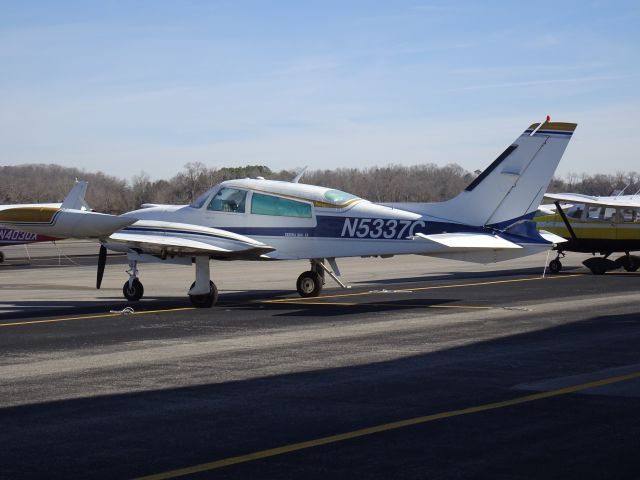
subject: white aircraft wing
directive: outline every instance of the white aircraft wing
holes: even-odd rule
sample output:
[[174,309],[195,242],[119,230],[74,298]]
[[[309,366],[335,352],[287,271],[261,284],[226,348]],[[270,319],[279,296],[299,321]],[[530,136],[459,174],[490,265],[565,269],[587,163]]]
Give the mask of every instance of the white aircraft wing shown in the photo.
[[137,221],[136,223],[110,235],[103,243],[110,249],[127,252],[132,252],[164,256],[184,256],[207,255],[222,258],[257,258],[266,253],[274,251],[274,248],[248,237],[230,232],[225,230],[188,224],[159,221]]
[[477,249],[516,249],[523,248],[519,245],[509,241],[495,235],[478,233],[448,233],[427,235],[420,233],[415,234],[416,239],[430,241],[452,248]]
[[543,197],[556,201],[574,204],[584,204],[607,207],[640,208],[640,201],[635,201],[627,198],[609,197],[597,197],[579,194],[563,193],[551,194],[553,193],[547,193]]
[[232,252],[231,250],[213,245],[203,242],[177,237],[169,237],[157,235],[145,235],[130,233],[114,233],[109,237],[109,241],[125,244],[132,250],[142,250],[147,253],[160,252],[164,250],[173,254],[179,254],[226,253]]

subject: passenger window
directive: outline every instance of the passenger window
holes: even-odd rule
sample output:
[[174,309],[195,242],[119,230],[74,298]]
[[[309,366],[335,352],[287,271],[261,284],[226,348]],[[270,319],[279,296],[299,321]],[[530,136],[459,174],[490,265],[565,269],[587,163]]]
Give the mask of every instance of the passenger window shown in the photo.
[[245,209],[246,191],[230,188],[222,188],[212,199],[207,208],[208,210],[215,211],[239,213],[244,213]]
[[604,210],[604,214],[602,218],[604,220],[609,220],[607,221],[613,220],[615,219],[616,209],[614,208],[605,208]]
[[602,209],[599,207],[590,206],[588,209],[588,218],[591,219],[597,219],[600,217],[600,213]]
[[279,216],[308,218],[311,218],[312,214],[310,204],[274,196],[260,194],[254,192],[252,197],[251,208],[251,214]]
[[636,223],[640,222],[640,213],[637,208],[625,208],[621,210],[621,221],[629,223]]

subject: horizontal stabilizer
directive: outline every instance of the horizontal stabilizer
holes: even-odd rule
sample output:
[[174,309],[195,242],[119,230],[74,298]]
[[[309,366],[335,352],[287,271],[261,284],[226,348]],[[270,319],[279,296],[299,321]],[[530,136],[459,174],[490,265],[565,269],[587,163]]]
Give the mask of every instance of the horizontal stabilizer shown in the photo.
[[463,233],[448,233],[428,235],[417,233],[414,237],[414,239],[431,241],[451,248],[480,249],[517,249],[522,248],[521,246],[495,235],[478,233]]
[[552,243],[557,244],[567,242],[568,240],[560,236],[554,234],[550,232],[543,230],[539,230],[539,234],[546,240]]

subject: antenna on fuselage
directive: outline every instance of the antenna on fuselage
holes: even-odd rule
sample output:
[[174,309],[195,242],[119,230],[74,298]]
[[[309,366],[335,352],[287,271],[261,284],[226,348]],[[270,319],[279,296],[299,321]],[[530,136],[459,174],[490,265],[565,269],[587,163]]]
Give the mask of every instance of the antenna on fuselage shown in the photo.
[[307,170],[308,166],[306,166],[290,181],[293,183],[299,183],[299,181]]

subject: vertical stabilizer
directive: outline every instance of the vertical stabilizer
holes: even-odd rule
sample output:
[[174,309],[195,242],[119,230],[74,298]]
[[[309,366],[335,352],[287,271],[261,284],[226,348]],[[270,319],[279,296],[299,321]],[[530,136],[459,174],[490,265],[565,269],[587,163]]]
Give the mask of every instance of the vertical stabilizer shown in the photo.
[[559,162],[577,125],[573,123],[546,122],[533,124],[521,135],[459,195],[448,201],[426,206],[425,213],[459,223],[477,226],[492,225],[519,218],[531,213],[535,212],[551,180]]
[[77,209],[75,210],[89,209],[84,197],[87,189],[88,183],[87,181],[80,181],[76,180],[76,182],[72,189],[62,202],[61,208],[66,209]]

